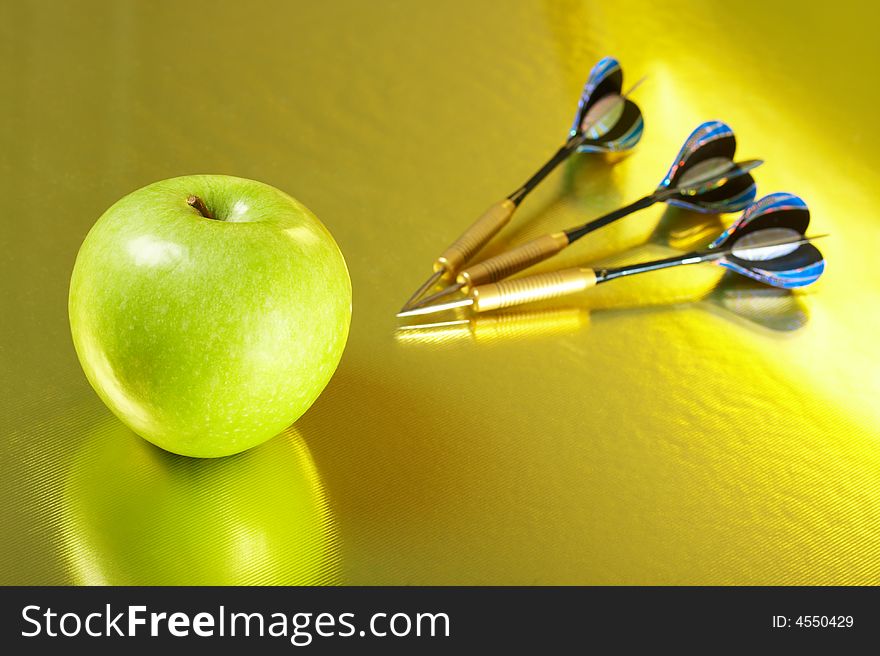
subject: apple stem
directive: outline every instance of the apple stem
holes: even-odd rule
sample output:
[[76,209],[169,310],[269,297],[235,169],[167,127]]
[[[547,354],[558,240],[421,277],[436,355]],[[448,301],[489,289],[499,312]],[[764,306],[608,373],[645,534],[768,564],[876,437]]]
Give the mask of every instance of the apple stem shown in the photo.
[[204,217],[210,219],[217,219],[211,213],[202,199],[198,196],[194,195],[190,195],[187,199],[187,204],[195,209]]

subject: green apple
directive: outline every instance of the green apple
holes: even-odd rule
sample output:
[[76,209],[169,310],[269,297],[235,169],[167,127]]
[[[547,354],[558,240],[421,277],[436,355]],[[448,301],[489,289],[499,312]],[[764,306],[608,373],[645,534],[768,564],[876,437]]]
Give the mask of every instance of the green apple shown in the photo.
[[295,428],[289,428],[275,439],[238,456],[220,459],[189,459],[177,457],[141,440],[114,418],[108,417],[93,428],[66,463],[63,492],[58,505],[61,552],[73,582],[78,585],[241,585],[252,584],[315,585],[339,582],[338,533],[310,453]]
[[80,250],[70,279],[69,314],[74,345],[87,378],[108,407],[136,433],[170,452],[197,457],[219,457],[241,452],[278,434],[309,408],[331,378],[345,347],[351,315],[351,285],[343,256],[329,232],[307,208],[280,190],[256,181],[220,175],[194,175],[157,182],[127,195],[107,210],[90,231]]

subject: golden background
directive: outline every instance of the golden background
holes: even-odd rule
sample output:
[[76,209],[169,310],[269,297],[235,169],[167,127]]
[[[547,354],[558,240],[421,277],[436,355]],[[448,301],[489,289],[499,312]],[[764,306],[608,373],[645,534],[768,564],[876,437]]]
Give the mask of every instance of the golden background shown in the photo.
[[[0,290],[0,477],[3,583],[341,582],[358,584],[832,584],[877,583],[880,576],[880,332],[876,155],[879,151],[876,14],[872,4],[775,2],[474,2],[15,2],[0,6],[0,182],[4,204]],[[102,405],[80,370],[70,339],[66,310],[68,282],[78,246],[97,217],[120,196],[157,179],[212,171],[254,178],[288,191],[317,213],[339,242],[351,270],[355,299],[350,342],[337,374],[313,408],[283,436],[239,457],[198,462],[165,454],[132,435]],[[430,270],[431,259],[488,205],[514,189],[563,142],[584,80],[596,59],[608,53],[622,61],[627,83],[649,76],[633,97],[645,113],[645,136],[633,154],[615,163],[583,154],[552,175],[524,204],[504,238],[509,242],[581,222],[652,191],[690,130],[703,120],[722,118],[737,131],[740,157],[767,159],[756,175],[760,194],[791,190],[807,200],[828,266],[818,285],[794,296],[736,280],[710,265],[669,270],[609,284],[553,307],[445,330],[398,332],[394,311]],[[552,264],[633,261],[704,243],[734,217],[704,219],[654,206],[584,240]]]

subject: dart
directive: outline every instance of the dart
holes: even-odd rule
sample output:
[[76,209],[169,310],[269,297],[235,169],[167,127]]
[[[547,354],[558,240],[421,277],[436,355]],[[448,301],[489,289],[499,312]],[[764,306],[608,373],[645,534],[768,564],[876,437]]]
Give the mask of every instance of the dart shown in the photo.
[[600,301],[597,306],[590,302],[575,306],[563,306],[552,308],[503,310],[498,312],[472,313],[462,318],[452,317],[437,321],[427,319],[427,323],[409,323],[398,326],[394,338],[401,343],[425,345],[447,344],[461,341],[492,342],[504,339],[519,339],[577,332],[587,327],[602,310],[663,309],[673,304],[680,308],[685,303],[730,315],[754,325],[777,332],[789,332],[803,327],[808,322],[808,314],[799,295],[792,290],[766,286],[751,279],[730,272],[706,294],[695,298],[677,297],[673,300],[662,300],[658,303],[640,301],[636,303]]
[[730,127],[719,121],[710,121],[698,126],[684,143],[673,164],[660,184],[652,193],[606,215],[566,230],[541,236],[500,254],[467,267],[458,273],[455,283],[422,300],[418,305],[427,305],[463,289],[500,280],[557,254],[587,234],[638,211],[662,202],[703,213],[727,213],[743,210],[755,197],[756,189],[754,181],[749,172],[762,164],[763,160],[750,160],[737,163],[733,161],[736,148],[735,135]]
[[520,187],[505,198],[491,206],[435,260],[432,275],[416,290],[404,305],[404,309],[411,307],[444,276],[453,276],[510,221],[515,211],[528,194],[558,166],[576,152],[606,153],[629,150],[637,144],[643,132],[643,119],[638,106],[627,98],[643,80],[633,85],[626,93],[622,93],[623,72],[617,60],[606,56],[593,67],[580,97],[577,112],[567,140],[549,160]]
[[810,237],[805,235],[810,219],[808,207],[799,197],[786,193],[778,193],[767,196],[750,206],[736,222],[705,249],[664,259],[612,268],[596,269],[577,267],[472,287],[468,298],[435,305],[418,307],[398,316],[412,316],[433,313],[455,308],[470,306],[474,313],[509,307],[540,300],[555,298],[580,291],[614,279],[676,266],[714,262],[735,272],[773,286],[787,289],[809,285],[819,278],[824,269],[824,260],[820,252],[811,242],[825,235]]

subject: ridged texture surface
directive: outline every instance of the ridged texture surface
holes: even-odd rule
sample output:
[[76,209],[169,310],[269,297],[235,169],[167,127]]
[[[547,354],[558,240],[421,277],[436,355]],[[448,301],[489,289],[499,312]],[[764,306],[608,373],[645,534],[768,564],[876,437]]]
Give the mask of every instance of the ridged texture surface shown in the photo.
[[562,270],[542,273],[480,286],[472,290],[476,311],[484,311],[515,306],[542,300],[554,299],[581,291],[595,284],[595,275],[590,269],[571,268]]
[[459,276],[459,281],[471,286],[497,281],[542,261],[561,251],[568,243],[564,233],[555,233],[539,237],[526,243],[467,267]]
[[442,266],[452,273],[456,272],[475,254],[499,232],[509,221],[515,208],[514,202],[508,200],[503,200],[493,205],[482,215],[444,251],[438,259],[438,266]]

